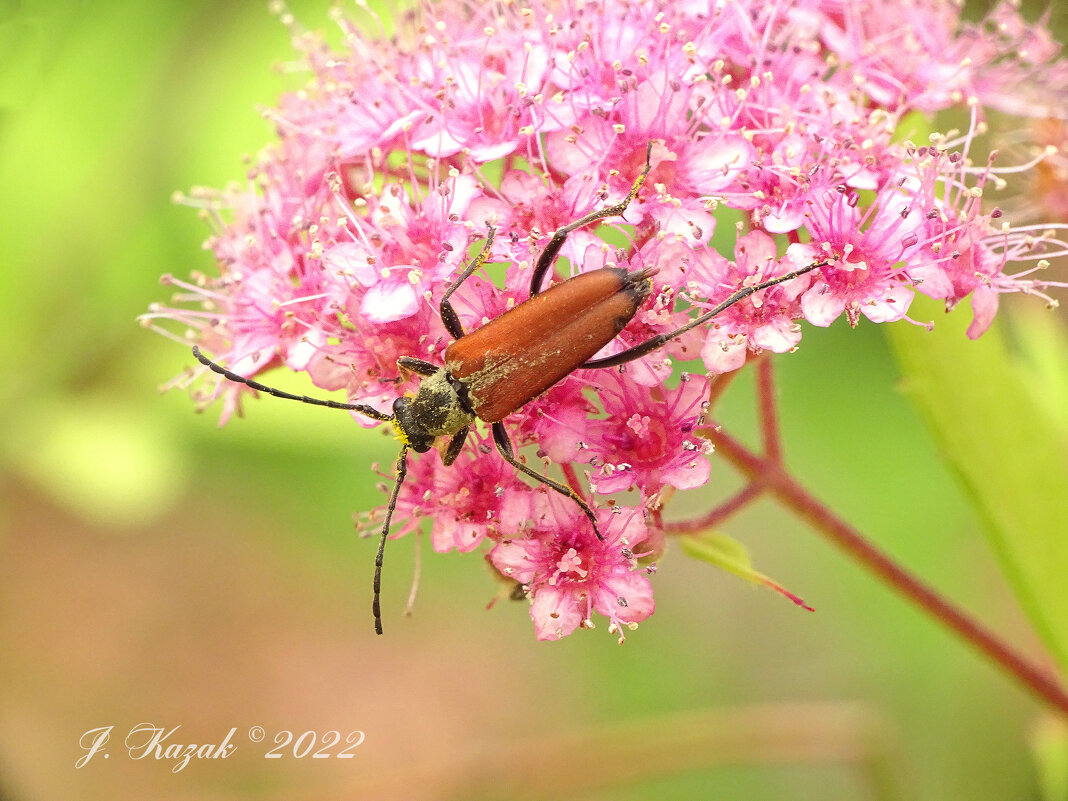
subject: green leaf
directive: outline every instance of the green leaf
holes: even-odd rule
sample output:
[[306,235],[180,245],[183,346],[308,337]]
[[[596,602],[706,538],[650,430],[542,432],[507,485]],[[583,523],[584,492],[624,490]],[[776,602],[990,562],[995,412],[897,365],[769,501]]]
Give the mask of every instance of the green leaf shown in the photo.
[[[1038,371],[1064,372],[1068,365],[1049,359],[1031,359],[1029,372],[1010,354],[997,325],[973,342],[964,335],[971,316],[963,309],[955,314],[940,317],[933,332],[901,323],[889,327],[889,338],[904,376],[904,390],[925,417],[938,445],[983,519],[985,532],[1001,565],[1027,614],[1063,668],[1068,667],[1068,542],[1063,511],[1068,492],[1068,454],[1063,427],[1049,413],[1050,404],[1039,400],[1045,380]],[[909,314],[918,320],[936,316],[940,305],[931,300],[918,298]],[[1064,387],[1065,376],[1050,374],[1047,386]]]
[[1015,334],[1020,346],[1019,351],[1027,377],[1027,385],[1036,401],[1061,428],[1062,436],[1068,438],[1068,340],[1063,319],[1037,304],[1025,309],[1023,314],[1013,316]]
[[1031,747],[1036,763],[1042,801],[1068,801],[1068,724],[1059,717],[1048,716],[1041,721],[1031,736]]
[[742,579],[778,592],[799,606],[810,611],[815,611],[804,603],[802,599],[787,590],[776,582],[753,569],[749,554],[741,543],[723,534],[716,532],[710,532],[694,536],[680,537],[683,550],[690,556],[712,564]]

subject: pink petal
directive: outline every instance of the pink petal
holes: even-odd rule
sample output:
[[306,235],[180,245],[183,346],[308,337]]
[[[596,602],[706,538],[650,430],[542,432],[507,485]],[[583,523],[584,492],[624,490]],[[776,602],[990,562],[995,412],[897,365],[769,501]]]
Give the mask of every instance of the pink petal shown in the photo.
[[801,339],[802,333],[801,328],[786,316],[779,316],[750,332],[749,338],[751,343],[759,348],[777,353],[787,353],[797,346]]
[[766,231],[773,234],[789,233],[801,227],[805,220],[804,211],[804,203],[805,195],[798,199],[786,202],[776,210],[769,213],[762,218],[761,223]]
[[310,329],[302,338],[291,345],[287,350],[285,356],[285,365],[295,371],[307,371],[311,359],[319,353],[327,343],[326,335],[320,329]]
[[[603,615],[626,623],[642,621],[652,614],[655,608],[655,602],[651,584],[645,574],[639,571],[619,572],[605,580],[601,581],[594,593],[593,600],[595,609]],[[620,604],[619,598],[625,599],[626,606]]]
[[777,247],[774,239],[762,231],[756,230],[747,233],[737,240],[735,247],[736,262],[744,262],[748,265],[762,268],[767,264],[777,259]]
[[432,123],[420,127],[418,137],[412,139],[411,150],[424,150],[429,157],[445,157],[454,155],[464,148],[464,143],[452,136],[442,126]]
[[370,288],[361,302],[360,315],[370,323],[384,323],[391,322],[409,317],[417,312],[419,307],[417,296],[411,284],[398,282],[382,282]]
[[915,288],[923,294],[936,299],[943,299],[951,297],[954,293],[953,283],[945,269],[941,265],[934,263],[925,263],[915,267],[909,267],[908,272],[909,279],[914,282]]
[[896,321],[905,316],[914,296],[912,291],[904,287],[897,287],[886,292],[882,297],[869,299],[861,304],[861,311],[871,321],[877,323]]
[[685,463],[664,471],[659,476],[661,483],[670,485],[680,490],[691,489],[702,486],[708,481],[710,474],[710,462],[704,456],[691,454],[689,459]]
[[832,324],[841,314],[845,307],[845,298],[833,292],[825,281],[819,280],[801,297],[801,308],[806,319],[815,326],[826,327]]
[[727,336],[734,332],[724,327],[711,330],[701,351],[701,359],[709,371],[715,373],[726,373],[740,368],[745,363],[746,357],[747,341],[744,336]]
[[[660,231],[673,237],[677,236],[689,244],[703,244],[707,242],[715,231],[716,217],[703,211],[691,208],[660,205],[654,209],[653,216],[659,223]],[[632,216],[628,209],[628,218]]]
[[438,515],[435,519],[431,540],[433,550],[438,553],[447,553],[454,548],[459,552],[463,553],[472,551],[480,545],[485,533],[485,525],[476,525],[451,518],[447,515]]
[[631,487],[635,479],[635,473],[629,469],[613,469],[609,472],[591,474],[590,479],[591,485],[596,492],[607,495],[627,490]]
[[535,625],[536,636],[540,640],[557,640],[573,632],[581,623],[585,615],[585,609],[580,607],[571,591],[550,585],[545,585],[537,589],[530,610],[530,615]]
[[700,194],[712,194],[731,184],[737,179],[738,172],[751,164],[754,147],[742,136],[724,136],[723,138],[710,144],[706,140],[696,147],[687,149],[685,156],[685,166],[690,173],[699,177],[693,184],[693,189]]
[[529,554],[528,549],[538,547],[534,541],[516,539],[503,541],[495,546],[488,555],[490,561],[498,571],[504,575],[521,583],[526,583],[534,580],[535,562]]
[[373,264],[369,263],[370,252],[360,244],[354,243],[340,243],[326,250],[322,259],[324,267],[332,272],[344,274],[347,279],[351,275],[362,287],[371,287],[379,281],[379,273]]
[[998,309],[999,301],[999,293],[994,289],[981,283],[974,291],[971,302],[974,317],[966,333],[970,339],[976,339],[984,333],[990,326]]
[[522,530],[524,526],[528,524],[532,517],[531,508],[532,495],[526,487],[522,489],[510,489],[505,491],[501,499],[498,511],[500,530],[506,533],[516,532]]

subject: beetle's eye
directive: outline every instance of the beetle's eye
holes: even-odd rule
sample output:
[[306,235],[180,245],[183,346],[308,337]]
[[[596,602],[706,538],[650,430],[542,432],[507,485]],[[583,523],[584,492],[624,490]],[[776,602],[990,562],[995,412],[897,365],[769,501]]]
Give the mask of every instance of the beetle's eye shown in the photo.
[[428,452],[433,445],[435,437],[426,433],[424,421],[419,420],[412,412],[410,403],[411,399],[405,395],[394,400],[392,407],[395,419],[395,425],[403,435],[403,439],[414,452],[421,453]]

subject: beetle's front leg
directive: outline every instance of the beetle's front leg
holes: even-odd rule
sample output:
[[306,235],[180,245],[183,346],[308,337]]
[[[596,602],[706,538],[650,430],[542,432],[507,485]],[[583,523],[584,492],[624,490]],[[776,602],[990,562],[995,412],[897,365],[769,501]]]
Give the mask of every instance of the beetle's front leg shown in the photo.
[[403,356],[397,359],[397,365],[403,373],[412,373],[424,377],[428,377],[432,376],[441,369],[441,367],[415,357]]
[[540,255],[536,263],[530,286],[530,296],[540,293],[542,281],[562,246],[568,234],[592,222],[609,217],[622,215],[636,196],[645,181],[651,166],[652,141],[648,143],[645,166],[634,182],[627,196],[618,203],[593,212],[556,230],[545,248]]
[[461,323],[450,301],[451,296],[472,273],[483,265],[487,261],[495,236],[495,229],[491,224],[488,228],[487,238],[483,247],[465,268],[461,274],[448,288],[442,298],[439,308],[441,318],[449,334],[455,339],[461,338],[465,333]]

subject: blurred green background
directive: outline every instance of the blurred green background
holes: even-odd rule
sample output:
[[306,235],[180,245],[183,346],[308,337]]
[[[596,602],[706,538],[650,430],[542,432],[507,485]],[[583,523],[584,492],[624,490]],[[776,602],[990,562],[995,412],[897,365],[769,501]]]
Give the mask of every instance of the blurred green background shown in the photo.
[[[259,151],[272,133],[253,108],[304,82],[288,70],[289,33],[260,3],[98,1],[94,3],[0,2],[0,365],[0,457],[0,799],[15,801],[46,799],[427,798],[1024,799],[1041,797],[1029,741],[1045,715],[1028,694],[782,511],[765,502],[730,524],[729,533],[747,544],[758,566],[817,608],[813,615],[671,550],[655,578],[658,612],[619,648],[602,627],[551,645],[535,642],[525,606],[503,602],[484,610],[496,590],[479,556],[425,555],[414,618],[400,618],[413,572],[416,538],[393,542],[386,561],[386,636],[374,636],[369,606],[374,544],[355,536],[351,516],[382,503],[370,462],[386,470],[396,451],[389,438],[359,429],[346,415],[266,400],[246,404],[246,418],[217,429],[217,409],[197,416],[186,394],[155,390],[192,363],[189,352],[138,327],[135,316],[170,295],[158,276],[213,268],[195,211],[169,203],[172,191],[241,179],[241,154]],[[778,360],[788,461],[813,491],[895,557],[1041,662],[1044,654],[983,539],[981,525],[897,383],[897,368],[880,330],[808,330],[800,352]],[[236,754],[171,773],[171,763],[130,760],[120,748],[124,733],[141,722],[180,728],[172,742],[216,742],[235,726]],[[364,731],[353,760],[263,759],[270,744],[250,745],[246,731],[257,724],[268,731]],[[752,434],[752,388],[746,378],[732,386],[721,415],[736,431]],[[75,768],[82,732],[114,724],[111,758]],[[306,0],[290,6],[308,27],[328,29],[327,2]],[[708,492],[718,498],[741,485],[729,469],[717,463]],[[681,517],[715,500],[680,497],[672,510]]]

